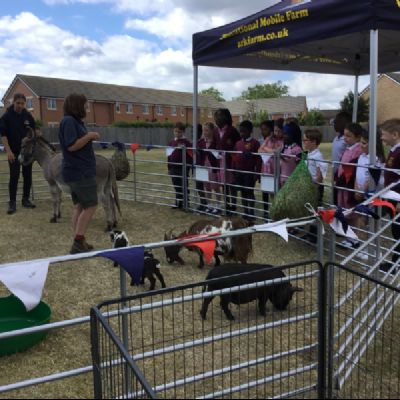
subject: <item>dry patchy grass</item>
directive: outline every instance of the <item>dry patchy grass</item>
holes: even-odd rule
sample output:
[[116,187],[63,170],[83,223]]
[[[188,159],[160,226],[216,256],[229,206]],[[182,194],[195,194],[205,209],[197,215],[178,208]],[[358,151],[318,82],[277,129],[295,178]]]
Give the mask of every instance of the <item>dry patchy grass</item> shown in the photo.
[[[52,307],[52,321],[59,321],[89,315],[90,307],[104,300],[119,297],[119,272],[110,261],[102,258],[94,258],[85,260],[55,264],[50,266],[42,299]],[[36,210],[19,209],[15,215],[7,216],[4,212],[0,229],[2,240],[0,244],[0,263],[4,263],[67,254],[71,245],[70,215],[72,206],[69,199],[65,198],[62,208],[63,219],[57,224],[49,224],[51,204],[49,200],[38,201]],[[85,325],[51,331],[45,340],[28,351],[2,358],[0,365],[0,385],[53,373],[91,365],[89,326]],[[119,226],[126,231],[133,244],[161,241],[163,237],[163,232],[173,227],[178,231],[185,228],[199,217],[192,214],[151,205],[122,201],[123,214]],[[309,247],[292,240],[287,244],[280,238],[272,234],[259,234],[254,236],[255,250],[249,262],[262,262],[281,265],[290,262],[314,257]],[[2,394],[0,398],[93,398],[92,385],[92,374],[86,374],[81,376]],[[155,254],[161,261],[163,274],[168,287],[180,284],[204,280],[208,268],[202,270],[196,269],[197,259],[193,253],[184,251],[183,256],[187,263],[184,267],[167,265],[162,249],[156,249]],[[109,237],[104,231],[104,212],[99,208],[90,226],[87,236],[89,241],[94,244],[96,249],[105,249],[111,246]],[[142,287],[129,287],[129,293],[137,293],[146,290]],[[1,286],[0,295],[7,295],[8,291]]]

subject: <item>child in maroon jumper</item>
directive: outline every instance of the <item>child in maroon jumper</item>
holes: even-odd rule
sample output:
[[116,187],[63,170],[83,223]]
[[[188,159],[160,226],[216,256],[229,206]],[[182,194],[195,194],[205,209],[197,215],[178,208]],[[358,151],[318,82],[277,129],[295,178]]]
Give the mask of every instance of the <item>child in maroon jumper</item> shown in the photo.
[[[182,209],[183,207],[183,178],[185,169],[182,163],[183,161],[183,152],[182,147],[186,145],[187,149],[192,147],[192,143],[184,136],[185,132],[185,125],[180,122],[176,122],[174,130],[174,139],[167,145],[170,147],[177,147],[168,157],[168,171],[175,189],[176,195],[176,200],[175,205],[171,207]],[[186,178],[187,198],[189,198],[188,181],[188,176],[190,168],[192,164],[192,157],[189,149],[186,153]]]
[[[391,147],[385,166],[385,169],[400,170],[400,119],[391,119],[384,122],[381,126],[381,138],[383,143]],[[393,264],[397,262],[400,255],[400,229],[399,220],[392,222],[391,229],[393,238],[396,240],[397,244],[393,251],[392,262],[385,262],[380,265],[380,270],[385,271],[385,272],[391,270],[392,274],[396,273],[397,267],[393,268]],[[400,175],[394,171],[384,170],[384,183],[385,187],[395,182],[399,181]],[[391,201],[396,208],[396,213],[400,212],[400,202]],[[390,189],[400,194],[400,184]]]
[[234,154],[234,168],[238,171],[235,171],[235,184],[241,187],[235,189],[241,191],[242,199],[242,203],[245,215],[244,218],[253,221],[254,219],[254,209],[255,199],[254,190],[255,184],[259,176],[261,169],[261,157],[251,153],[257,153],[260,143],[255,139],[251,137],[253,129],[253,125],[250,121],[246,120],[241,122],[239,128],[241,140],[237,142],[236,141],[235,150],[241,152],[241,154]]
[[220,160],[219,180],[222,185],[226,184],[227,205],[227,214],[230,215],[236,210],[236,203],[235,190],[232,185],[234,181],[233,171],[229,171],[232,169],[232,154],[229,153],[235,148],[236,142],[241,139],[239,133],[233,125],[232,116],[229,110],[225,108],[222,108],[215,111],[214,116],[215,123],[218,129],[217,140],[217,149],[225,152]]

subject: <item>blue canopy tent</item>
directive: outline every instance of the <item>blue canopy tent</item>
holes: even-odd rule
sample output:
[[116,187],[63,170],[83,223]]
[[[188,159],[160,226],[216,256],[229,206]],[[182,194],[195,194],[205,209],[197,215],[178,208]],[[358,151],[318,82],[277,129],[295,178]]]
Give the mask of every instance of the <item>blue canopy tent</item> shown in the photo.
[[[376,85],[378,73],[400,70],[400,0],[284,0],[255,14],[223,26],[202,32],[193,34],[194,93],[193,99],[194,127],[196,131],[197,125],[198,66],[297,71],[351,75],[356,76],[354,93],[358,93],[358,76],[370,73],[370,134],[369,147],[371,162],[375,160],[377,109],[376,103],[377,95]],[[353,119],[357,108],[355,103]]]

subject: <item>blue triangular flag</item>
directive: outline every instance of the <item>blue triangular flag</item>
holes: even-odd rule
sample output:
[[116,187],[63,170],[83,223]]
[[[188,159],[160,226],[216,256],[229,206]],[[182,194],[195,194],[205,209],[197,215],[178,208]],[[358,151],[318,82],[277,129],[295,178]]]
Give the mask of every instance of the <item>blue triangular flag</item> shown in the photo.
[[348,225],[348,223],[344,215],[343,209],[340,207],[338,207],[335,214],[335,218],[341,222],[343,229],[344,233],[347,233]]
[[376,186],[378,185],[381,176],[382,170],[382,169],[378,167],[374,166],[375,167],[369,167],[368,170],[374,181]]
[[379,215],[369,208],[367,205],[359,204],[354,209],[354,210],[364,214],[371,215],[374,219],[378,220],[379,219]]
[[144,265],[144,247],[142,246],[140,247],[126,248],[122,248],[117,251],[106,251],[98,254],[98,256],[105,257],[119,264],[131,277],[135,284],[139,285],[143,271]]

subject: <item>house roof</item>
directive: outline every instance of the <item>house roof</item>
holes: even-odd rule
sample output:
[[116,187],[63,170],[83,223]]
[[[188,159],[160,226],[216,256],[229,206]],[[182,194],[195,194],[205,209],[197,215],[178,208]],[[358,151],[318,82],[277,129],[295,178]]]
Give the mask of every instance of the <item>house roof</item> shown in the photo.
[[[181,92],[169,90],[161,90],[148,88],[144,88],[92,82],[35,76],[17,74],[14,80],[19,79],[25,83],[38,97],[51,98],[64,98],[71,93],[75,92],[82,93],[90,100],[94,101],[131,103],[142,104],[173,105],[192,107],[193,103],[193,94],[188,92]],[[199,95],[198,100],[199,107],[216,109],[220,107],[220,104],[214,97],[205,95]],[[6,93],[3,99],[5,99],[8,93]]]
[[251,100],[237,100],[229,101],[221,103],[223,107],[228,108],[232,115],[245,115],[248,110],[249,105],[251,102],[255,106],[258,111],[265,110],[270,114],[274,114],[297,113],[303,112],[307,109],[306,98],[305,96],[299,96],[295,97],[291,96],[286,96],[278,98],[271,98]]
[[[400,85],[400,73],[387,73],[379,75],[378,80],[380,79],[384,76],[386,76],[390,79],[396,83]],[[370,90],[370,85],[368,85],[361,91],[359,95],[363,95]]]

